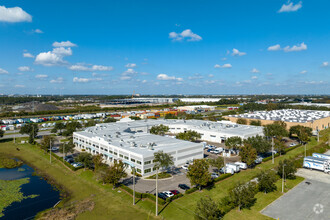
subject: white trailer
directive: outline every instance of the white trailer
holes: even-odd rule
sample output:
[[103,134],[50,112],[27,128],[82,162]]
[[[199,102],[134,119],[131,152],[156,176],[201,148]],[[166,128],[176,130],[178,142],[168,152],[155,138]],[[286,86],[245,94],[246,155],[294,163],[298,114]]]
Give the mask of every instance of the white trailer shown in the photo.
[[330,155],[326,154],[314,153],[311,155],[314,157],[321,158],[325,159],[330,160]]
[[221,169],[221,172],[227,174],[225,173],[229,173],[233,175],[235,173],[234,169],[233,169],[230,167],[226,167],[228,166],[224,167]]
[[329,160],[322,158],[308,156],[304,158],[303,167],[305,168],[319,170],[324,172],[330,174],[330,160]]
[[234,172],[239,172],[240,170],[240,166],[236,164],[232,163],[228,163],[227,162],[226,167],[228,167],[234,170]]
[[247,169],[247,164],[243,162],[235,162],[236,165],[239,165],[240,169],[244,169],[243,170]]

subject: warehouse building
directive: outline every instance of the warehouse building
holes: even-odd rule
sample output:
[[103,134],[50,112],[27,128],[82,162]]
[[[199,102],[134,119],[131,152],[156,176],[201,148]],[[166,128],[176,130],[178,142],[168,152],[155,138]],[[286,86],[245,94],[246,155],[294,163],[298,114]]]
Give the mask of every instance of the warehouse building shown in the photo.
[[170,129],[170,133],[174,134],[191,130],[196,131],[202,135],[202,140],[213,142],[223,142],[226,138],[234,136],[239,136],[243,138],[247,138],[251,136],[262,135],[262,128],[259,127],[233,124],[194,120],[145,120],[133,121],[125,120],[125,121],[114,123],[99,124],[95,126],[79,132],[74,132],[73,137],[74,142],[78,150],[84,150],[93,154],[102,154],[104,159],[109,163],[115,160],[121,160],[130,167],[136,167],[137,172],[144,176],[155,174],[154,163],[153,161],[155,152],[162,151],[173,156],[175,166],[179,166],[194,159],[202,159],[204,156],[203,147],[203,143],[197,143],[179,140],[169,136],[161,136],[150,134],[149,132],[152,126],[162,124],[167,125]]
[[263,125],[271,124],[275,121],[284,121],[287,125],[287,129],[293,126],[300,125],[312,128],[314,130],[322,130],[330,127],[330,111],[322,111],[308,110],[286,109],[282,110],[264,111],[259,111],[237,115],[224,116],[224,118],[228,119],[233,122],[236,122],[240,118],[245,118],[249,122],[252,120],[260,120]]

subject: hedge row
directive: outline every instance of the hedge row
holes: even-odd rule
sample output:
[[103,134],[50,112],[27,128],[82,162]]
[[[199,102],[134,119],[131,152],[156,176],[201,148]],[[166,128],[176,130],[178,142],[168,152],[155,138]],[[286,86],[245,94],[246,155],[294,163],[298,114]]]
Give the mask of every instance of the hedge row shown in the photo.
[[194,188],[191,188],[185,191],[185,194],[190,194],[198,190],[198,188],[196,187],[192,187]]
[[83,168],[83,166],[77,167],[72,166],[71,164],[64,160],[63,162],[63,157],[61,157],[52,152],[51,151],[52,156],[54,156],[56,158],[69,168],[73,171],[76,171],[82,168]]
[[[148,193],[144,193],[136,192],[135,190],[135,194],[136,198],[148,198],[154,201],[156,201],[156,196],[152,194]],[[119,187],[123,190],[127,192],[131,195],[133,195],[133,190],[125,185],[121,183]],[[165,203],[165,201],[164,200],[159,198],[158,201],[159,204],[164,205]],[[179,198],[178,196],[177,198]]]
[[[296,149],[296,148],[301,146],[301,144],[298,144],[300,145],[293,146],[285,149],[284,152],[286,153],[292,150]],[[267,157],[262,160],[262,162],[266,162],[272,159],[272,156],[268,156],[270,157]],[[279,153],[275,153],[277,154],[274,154],[274,158],[275,158],[281,155]]]
[[228,178],[232,176],[232,174],[228,173],[221,175],[217,178],[213,179],[214,184],[215,183],[223,180]]

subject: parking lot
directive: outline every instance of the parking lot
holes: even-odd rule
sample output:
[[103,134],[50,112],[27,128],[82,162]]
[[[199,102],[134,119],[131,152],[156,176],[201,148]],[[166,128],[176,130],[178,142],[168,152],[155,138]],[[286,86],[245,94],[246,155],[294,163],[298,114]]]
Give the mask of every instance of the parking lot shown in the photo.
[[330,175],[323,173],[319,171],[313,171],[305,169],[300,169],[296,175],[302,176],[307,178],[293,189],[288,192],[261,211],[261,213],[270,217],[277,219],[304,220],[304,219],[309,220],[313,219],[318,220],[326,220],[330,219]]

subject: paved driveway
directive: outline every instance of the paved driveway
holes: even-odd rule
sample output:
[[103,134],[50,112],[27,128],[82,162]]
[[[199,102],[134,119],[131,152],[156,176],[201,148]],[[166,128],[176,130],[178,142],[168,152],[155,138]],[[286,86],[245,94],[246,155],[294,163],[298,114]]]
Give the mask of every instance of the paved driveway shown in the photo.
[[314,173],[308,173],[303,170],[299,170],[298,174],[302,174],[305,176],[309,176],[309,178],[302,182],[293,189],[288,192],[260,212],[265,215],[266,215],[275,219],[302,220],[329,220],[330,218],[330,176],[325,177],[322,172],[305,170]]
[[[186,172],[182,169],[180,169],[180,173],[176,174],[172,177],[168,179],[160,179],[158,182],[158,189],[161,193],[161,191],[174,190],[178,190],[182,193],[184,193],[183,189],[178,188],[178,184],[184,183],[190,186],[190,182],[186,176]],[[136,182],[135,189],[139,192],[150,193],[154,194],[156,185],[155,180],[149,180],[140,178],[136,178]],[[128,178],[124,181],[124,184],[131,188],[133,188],[132,183],[132,177]]]

